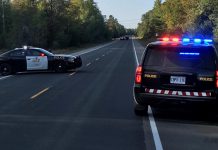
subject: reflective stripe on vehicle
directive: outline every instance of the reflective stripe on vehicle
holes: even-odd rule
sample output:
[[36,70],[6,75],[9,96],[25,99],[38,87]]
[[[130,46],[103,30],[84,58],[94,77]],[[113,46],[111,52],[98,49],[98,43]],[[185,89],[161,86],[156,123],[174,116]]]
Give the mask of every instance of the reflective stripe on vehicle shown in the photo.
[[211,92],[197,92],[181,91],[175,91],[165,90],[155,89],[151,89],[145,88],[145,93],[155,94],[166,95],[181,96],[187,96],[202,97],[211,97]]

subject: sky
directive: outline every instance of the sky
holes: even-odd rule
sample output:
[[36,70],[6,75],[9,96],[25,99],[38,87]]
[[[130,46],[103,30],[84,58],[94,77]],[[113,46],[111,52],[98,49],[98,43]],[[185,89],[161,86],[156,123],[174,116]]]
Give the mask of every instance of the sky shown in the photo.
[[152,9],[154,4],[154,0],[94,0],[97,4],[102,13],[102,15],[106,15],[108,19],[109,14],[110,15],[114,15],[113,16],[118,19],[119,23],[123,25],[127,28],[137,28],[137,26],[140,21],[143,14]]

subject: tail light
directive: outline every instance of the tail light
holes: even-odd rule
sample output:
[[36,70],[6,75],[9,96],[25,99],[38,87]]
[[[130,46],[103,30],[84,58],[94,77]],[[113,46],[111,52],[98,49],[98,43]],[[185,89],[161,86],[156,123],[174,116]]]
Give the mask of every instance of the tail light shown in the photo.
[[136,70],[135,81],[136,84],[141,84],[142,80],[142,66],[138,66]]
[[218,88],[218,69],[216,72],[216,88]]

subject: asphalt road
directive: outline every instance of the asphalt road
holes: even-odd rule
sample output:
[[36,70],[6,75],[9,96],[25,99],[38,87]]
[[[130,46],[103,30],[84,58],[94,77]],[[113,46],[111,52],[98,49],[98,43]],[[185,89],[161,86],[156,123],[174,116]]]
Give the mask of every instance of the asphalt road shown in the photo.
[[[74,72],[62,73],[22,73],[4,78],[0,77],[0,149],[5,150],[147,150],[157,149],[157,145],[164,150],[184,150],[201,149],[214,150],[218,149],[218,119],[214,114],[213,117],[204,116],[205,109],[198,111],[194,109],[175,108],[159,109],[153,108],[149,115],[144,117],[136,117],[133,112],[133,97],[132,90],[134,79],[134,75],[136,64],[136,60],[135,53],[139,60],[145,48],[136,41],[129,40],[127,41],[116,41],[104,46],[82,52],[83,67]],[[153,130],[155,126],[157,130]]]
[[56,73],[23,73],[0,80],[0,149],[5,150],[124,150],[145,149],[143,127],[141,118],[135,117],[133,111],[133,103],[132,90],[135,67],[135,59],[133,56],[132,41],[117,41],[103,48],[82,55],[84,66],[75,72],[63,73],[58,74]]

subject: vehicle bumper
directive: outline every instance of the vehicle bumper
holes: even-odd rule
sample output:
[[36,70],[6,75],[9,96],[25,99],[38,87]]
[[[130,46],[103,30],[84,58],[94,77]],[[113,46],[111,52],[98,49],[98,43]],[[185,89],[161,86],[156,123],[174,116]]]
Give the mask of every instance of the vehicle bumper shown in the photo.
[[80,56],[77,56],[74,60],[74,62],[67,62],[67,64],[66,65],[68,70],[78,68],[82,66],[82,60]]
[[136,90],[134,90],[135,103],[136,103],[140,105],[153,105],[176,104],[211,104],[217,104],[218,102],[217,98],[215,97],[204,97],[186,96],[175,96],[171,95],[157,94],[144,93],[136,92]]
[[78,68],[82,66],[82,60],[80,56],[77,56],[75,59],[75,64],[76,68]]

